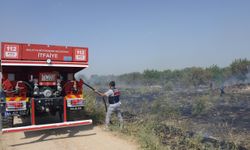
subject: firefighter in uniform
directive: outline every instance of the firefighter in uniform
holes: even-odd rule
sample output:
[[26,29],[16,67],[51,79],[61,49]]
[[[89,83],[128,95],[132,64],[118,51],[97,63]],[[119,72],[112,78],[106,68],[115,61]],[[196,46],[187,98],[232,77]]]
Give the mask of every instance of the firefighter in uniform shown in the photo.
[[103,93],[99,92],[100,91],[95,90],[96,93],[102,96],[106,96],[108,99],[109,104],[108,109],[106,115],[105,124],[105,126],[107,129],[110,122],[112,113],[114,112],[116,113],[120,123],[120,126],[122,129],[123,125],[123,119],[121,113],[121,107],[120,96],[120,92],[115,86],[115,82],[113,81],[112,80],[109,84],[109,90],[107,92]]

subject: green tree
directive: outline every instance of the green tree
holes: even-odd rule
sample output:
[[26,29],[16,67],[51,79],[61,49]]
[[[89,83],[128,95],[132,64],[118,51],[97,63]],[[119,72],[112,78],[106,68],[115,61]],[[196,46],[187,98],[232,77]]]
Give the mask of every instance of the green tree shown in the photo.
[[149,85],[158,84],[160,82],[161,72],[156,70],[146,70],[143,72],[143,76],[145,80],[145,83]]
[[223,76],[223,72],[221,68],[220,69],[217,65],[213,65],[208,68],[205,68],[207,69],[205,70],[209,72],[211,76],[211,80],[215,81],[219,81],[222,80]]
[[191,70],[191,81],[195,87],[199,85],[203,85],[208,84],[209,80],[211,79],[211,75],[210,72],[205,70],[205,69],[198,67],[192,67]]

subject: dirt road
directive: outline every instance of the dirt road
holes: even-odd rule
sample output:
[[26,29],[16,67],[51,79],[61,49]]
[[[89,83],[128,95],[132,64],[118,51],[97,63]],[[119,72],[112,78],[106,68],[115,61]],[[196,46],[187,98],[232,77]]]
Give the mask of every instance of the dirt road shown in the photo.
[[108,131],[104,131],[99,127],[77,127],[73,128],[57,129],[51,130],[41,131],[22,133],[24,132],[14,133],[2,135],[0,143],[0,150],[58,150],[135,150],[139,147],[134,143],[130,141],[121,138],[115,135]]

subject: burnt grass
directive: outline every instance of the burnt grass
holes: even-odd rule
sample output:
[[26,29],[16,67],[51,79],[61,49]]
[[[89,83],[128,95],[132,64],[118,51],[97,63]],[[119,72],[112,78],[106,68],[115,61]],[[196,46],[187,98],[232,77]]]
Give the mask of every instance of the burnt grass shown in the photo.
[[[121,100],[122,100],[124,113],[123,114],[125,121],[130,124],[143,121],[146,124],[151,122],[155,125],[151,128],[153,134],[158,137],[161,144],[167,146],[171,149],[243,149],[241,150],[250,149],[250,93],[237,93],[227,92],[221,96],[218,89],[212,90],[208,89],[204,90],[200,90],[168,91],[162,88],[156,89],[149,87],[145,89],[123,89]],[[170,125],[166,122],[174,120],[178,123]],[[155,119],[148,119],[149,116]]]

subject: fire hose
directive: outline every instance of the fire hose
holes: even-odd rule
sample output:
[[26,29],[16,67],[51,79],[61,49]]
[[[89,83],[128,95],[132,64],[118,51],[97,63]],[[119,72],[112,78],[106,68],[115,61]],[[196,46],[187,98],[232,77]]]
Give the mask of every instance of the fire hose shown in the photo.
[[[88,84],[84,82],[83,84],[90,88],[91,90],[96,91],[96,89],[95,89],[91,86]],[[107,105],[104,97],[102,97],[103,102],[105,107],[105,111],[107,112]]]

